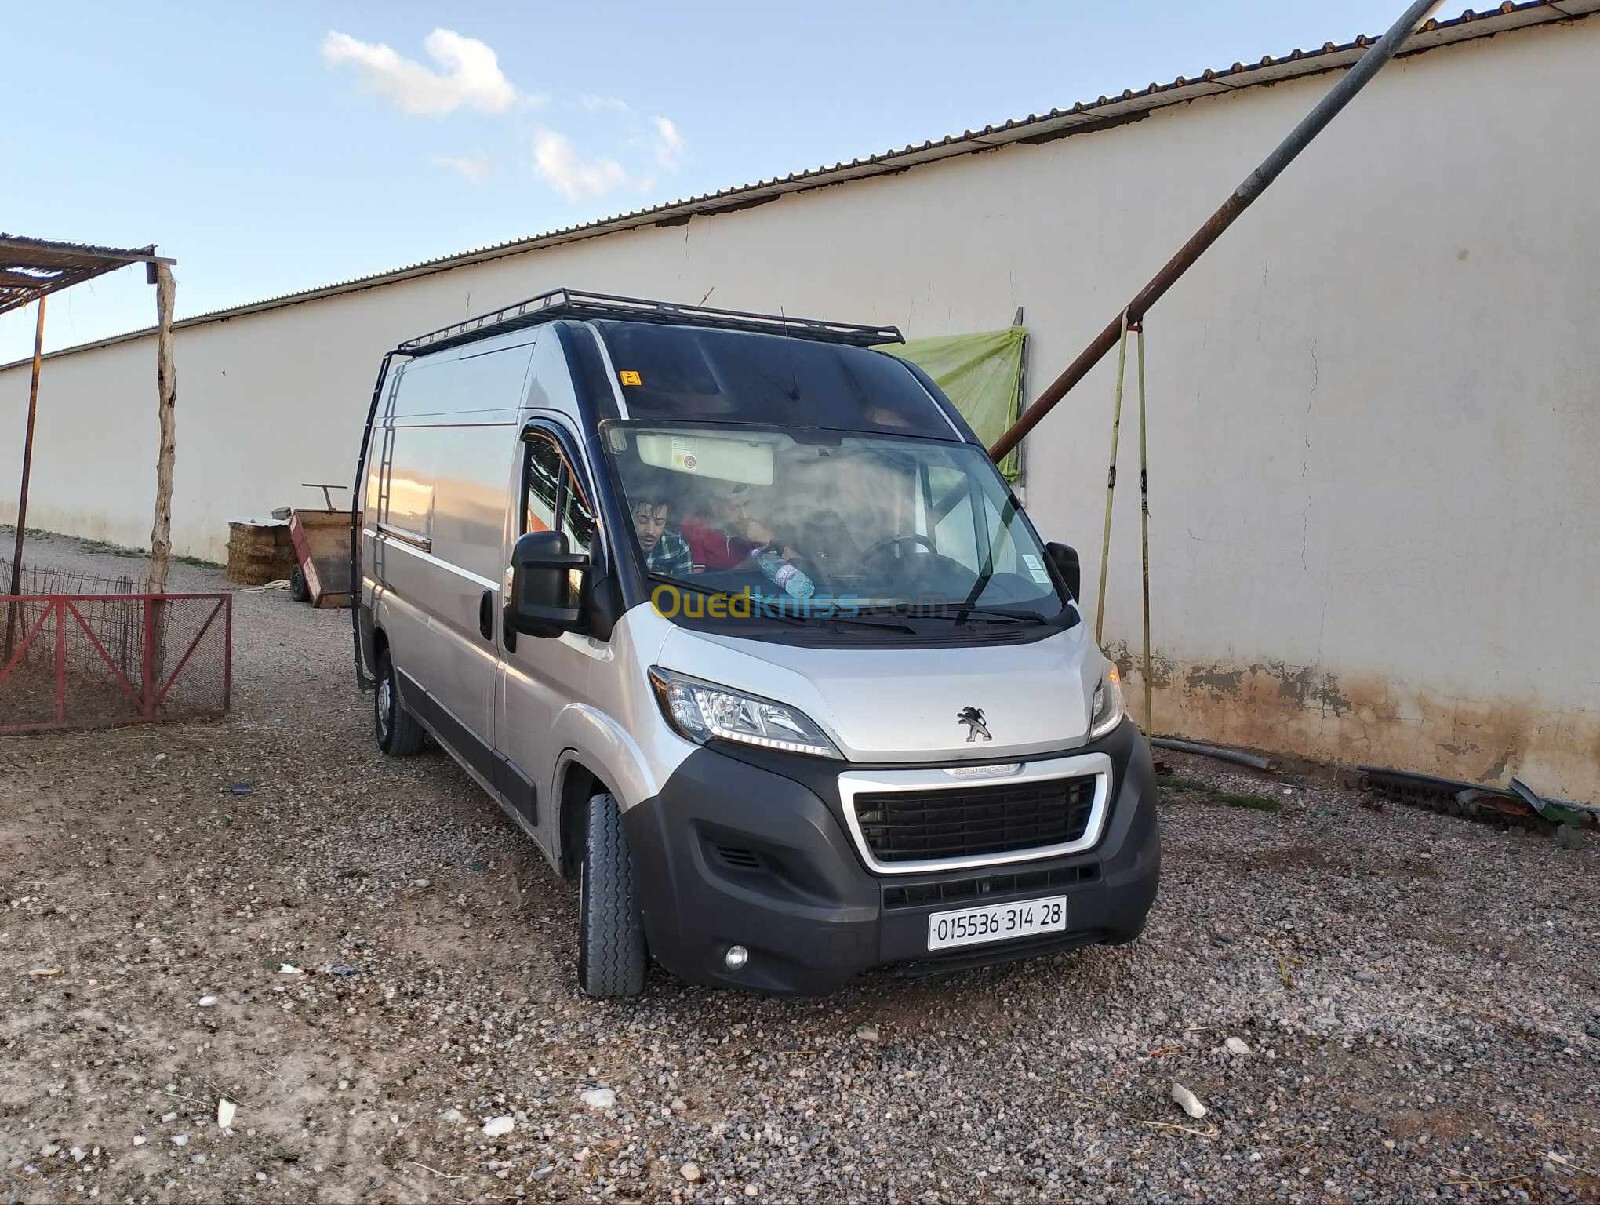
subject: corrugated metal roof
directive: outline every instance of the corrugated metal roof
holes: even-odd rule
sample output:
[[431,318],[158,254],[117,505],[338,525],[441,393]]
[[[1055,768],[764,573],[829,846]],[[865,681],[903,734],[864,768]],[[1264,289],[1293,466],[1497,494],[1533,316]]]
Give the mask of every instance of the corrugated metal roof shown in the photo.
[[[1037,143],[1108,127],[1140,114],[1189,101],[1344,68],[1355,62],[1376,39],[1362,34],[1347,42],[1291,52],[1176,79],[1074,105],[859,158],[719,190],[344,281],[192,316],[174,325],[180,329],[371,288],[564,243],[647,226],[683,224],[696,217],[750,207],[792,193],[900,171],[912,166],[1014,143]],[[1451,44],[1532,26],[1577,20],[1600,11],[1600,0],[1507,0],[1495,10],[1470,10],[1448,20],[1430,19],[1406,42],[1402,58]],[[50,353],[53,358],[150,335],[152,327]]]

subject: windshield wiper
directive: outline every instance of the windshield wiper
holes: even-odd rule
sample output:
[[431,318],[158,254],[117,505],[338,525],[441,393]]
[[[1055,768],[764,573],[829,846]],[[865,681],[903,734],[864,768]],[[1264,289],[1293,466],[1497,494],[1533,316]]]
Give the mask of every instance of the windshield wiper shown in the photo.
[[855,615],[895,614],[902,618],[927,618],[952,619],[958,622],[965,622],[969,618],[975,616],[989,622],[1013,624],[1020,623],[1028,624],[1049,623],[1049,619],[1034,612],[974,607],[965,603],[934,606],[905,608],[893,606],[868,607],[859,609]]
[[[827,621],[838,624],[916,635],[915,629],[906,623],[891,619],[886,621],[871,618],[866,611],[858,611],[850,615],[838,614],[827,617]],[[876,614],[881,612],[871,612]]]
[[978,617],[986,621],[1034,624],[1043,624],[1052,622],[1047,618],[1033,611],[1018,611],[1000,608],[962,607],[957,620],[964,622],[973,617]]
[[1040,624],[1049,623],[1050,619],[1031,611],[1020,611],[996,608],[975,607],[967,602],[953,608],[942,609],[932,613],[945,617],[952,617],[955,622],[964,624],[975,618],[988,622],[1016,624]]

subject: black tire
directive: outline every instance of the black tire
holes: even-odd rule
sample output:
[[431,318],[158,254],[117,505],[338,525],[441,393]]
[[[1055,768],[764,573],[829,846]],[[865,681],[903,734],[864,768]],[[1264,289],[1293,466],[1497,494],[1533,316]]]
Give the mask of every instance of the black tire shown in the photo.
[[581,991],[592,997],[621,997],[638,995],[643,989],[647,964],[647,951],[635,895],[630,855],[618,806],[610,794],[599,794],[588,800],[579,888],[580,916],[578,974]]
[[289,592],[292,599],[297,602],[306,603],[310,601],[310,591],[302,569],[297,565],[291,572],[289,579]]
[[386,647],[379,654],[376,688],[374,694],[375,733],[380,750],[390,756],[402,757],[416,755],[423,746],[424,730],[415,718],[405,708],[401,698],[397,675]]

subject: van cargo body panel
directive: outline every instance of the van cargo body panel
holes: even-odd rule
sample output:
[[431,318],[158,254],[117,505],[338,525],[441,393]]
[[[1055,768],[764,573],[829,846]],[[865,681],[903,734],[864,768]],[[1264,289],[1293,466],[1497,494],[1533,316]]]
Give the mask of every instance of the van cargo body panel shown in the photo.
[[[1085,652],[1093,648],[1083,623],[1042,640],[1018,644],[987,643],[964,647],[813,648],[674,629],[660,655],[663,666],[794,705],[818,723],[850,761],[944,762],[1052,753],[1084,743],[1089,726],[1089,709],[1096,681],[1084,672]],[[981,709],[990,740],[957,718],[968,708]]]

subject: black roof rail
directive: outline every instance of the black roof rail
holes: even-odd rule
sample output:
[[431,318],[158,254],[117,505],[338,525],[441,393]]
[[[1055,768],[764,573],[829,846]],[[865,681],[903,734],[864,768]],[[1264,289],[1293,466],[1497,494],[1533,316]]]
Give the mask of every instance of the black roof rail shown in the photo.
[[677,304],[559,288],[400,343],[395,351],[402,355],[422,355],[502,333],[562,319],[584,320],[605,319],[681,325],[774,334],[865,347],[880,344],[905,342],[900,330],[892,326],[870,326]]

